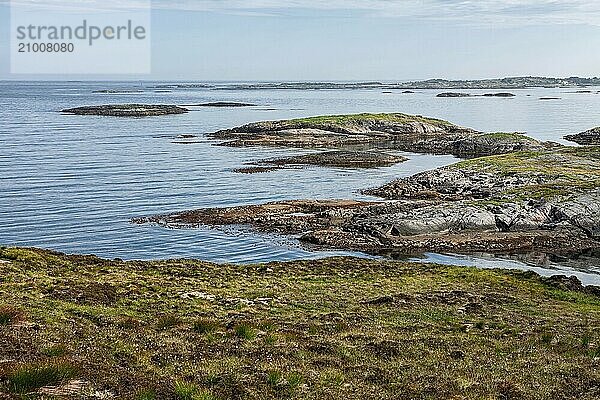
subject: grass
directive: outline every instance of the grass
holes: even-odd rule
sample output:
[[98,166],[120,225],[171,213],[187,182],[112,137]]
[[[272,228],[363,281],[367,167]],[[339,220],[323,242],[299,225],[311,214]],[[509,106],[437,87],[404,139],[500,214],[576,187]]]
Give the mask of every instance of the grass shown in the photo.
[[234,331],[236,336],[239,338],[247,340],[252,340],[257,337],[256,336],[256,330],[251,326],[247,324],[240,324],[235,327]]
[[220,328],[220,324],[216,321],[202,318],[203,319],[199,319],[194,322],[193,327],[194,331],[198,332],[199,333],[208,334],[212,333],[216,331]]
[[142,389],[136,394],[135,399],[136,400],[155,400],[157,399],[156,392],[152,389]]
[[414,122],[428,123],[439,126],[451,126],[451,123],[443,120],[399,113],[363,113],[359,114],[335,115],[319,116],[297,119],[287,121],[292,124],[299,124],[312,126],[327,125],[345,126],[365,122],[386,122],[404,124]]
[[493,139],[497,141],[505,141],[513,143],[515,142],[532,143],[537,142],[537,140],[528,136],[524,133],[518,132],[491,132],[489,133],[484,133],[479,136],[483,138]]
[[173,328],[183,324],[183,321],[181,317],[175,314],[169,314],[165,315],[162,315],[157,318],[156,323],[156,327],[160,330],[165,330]]
[[24,318],[24,313],[19,309],[12,306],[4,305],[0,307],[0,324],[5,326],[14,324],[23,320]]
[[214,396],[210,391],[201,389],[200,387],[195,384],[181,381],[177,381],[175,384],[175,388],[174,390],[177,400],[219,400],[218,397]]
[[199,387],[195,384],[187,382],[181,381],[177,381],[174,386],[174,392],[178,400],[196,400],[196,396],[200,391]]
[[66,346],[62,344],[59,344],[55,345],[51,345],[42,349],[41,348],[41,353],[46,356],[49,357],[64,357],[67,353],[68,351]]
[[[0,398],[35,392],[40,386],[57,385],[75,378],[89,383],[91,390],[108,391],[114,398],[139,400],[156,399],[453,399],[598,399],[600,375],[600,298],[559,288],[532,273],[346,258],[253,265],[220,265],[190,260],[128,262],[104,260],[91,256],[67,256],[42,250],[0,248],[0,299],[26,315],[28,324],[0,325],[0,361]],[[116,294],[109,303],[95,293],[83,302],[80,295],[93,283],[101,282]],[[196,291],[206,293],[202,298],[184,295]]]
[[9,390],[18,393],[28,393],[36,390],[42,387],[52,385],[57,385],[76,376],[78,369],[67,361],[52,361],[50,362],[44,362],[28,363],[20,365],[13,370],[8,372],[7,377]]

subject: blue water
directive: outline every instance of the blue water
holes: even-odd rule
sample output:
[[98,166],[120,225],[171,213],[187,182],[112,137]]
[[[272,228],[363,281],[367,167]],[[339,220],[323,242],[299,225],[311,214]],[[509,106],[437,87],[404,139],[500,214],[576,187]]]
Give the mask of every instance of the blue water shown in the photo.
[[[454,162],[454,157],[407,154],[411,161],[391,167],[369,170],[310,168],[287,169],[263,174],[243,175],[231,172],[245,163],[278,156],[300,154],[302,150],[250,148],[244,149],[214,146],[204,137],[205,133],[254,121],[337,113],[372,112],[402,112],[442,118],[483,131],[521,131],[539,139],[561,141],[562,136],[597,126],[600,109],[600,94],[576,94],[571,89],[544,89],[516,90],[516,98],[436,98],[437,91],[422,90],[414,94],[385,94],[380,90],[263,90],[219,91],[207,89],[175,89],[169,92],[154,91],[155,82],[132,83],[46,82],[0,82],[0,244],[48,248],[66,252],[91,253],[110,258],[143,259],[191,257],[220,262],[251,262],[305,258],[348,253],[340,252],[316,252],[302,247],[292,238],[257,235],[243,228],[171,230],[159,227],[133,225],[128,221],[133,217],[203,207],[217,207],[302,198],[364,198],[357,190],[383,184],[393,179]],[[189,114],[139,119],[61,115],[59,109],[84,105],[131,103],[193,104],[212,101],[238,101],[258,104],[248,108],[193,108]],[[526,267],[522,262],[428,255],[427,260],[495,266]],[[586,282],[600,281],[600,263],[591,262],[579,273]],[[144,92],[125,94],[101,94],[92,91],[111,88],[136,88]],[[568,265],[551,262],[540,267],[546,270],[570,270]],[[559,96],[562,100],[540,101],[543,96]],[[193,133],[197,138],[181,140],[175,137]]]

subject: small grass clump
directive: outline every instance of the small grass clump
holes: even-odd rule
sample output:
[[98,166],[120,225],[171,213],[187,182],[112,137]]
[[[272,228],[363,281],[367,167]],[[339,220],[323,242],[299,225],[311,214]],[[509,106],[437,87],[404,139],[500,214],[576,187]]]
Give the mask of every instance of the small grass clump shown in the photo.
[[277,371],[270,371],[267,376],[267,382],[271,387],[275,387],[281,383],[283,378],[281,372]]
[[136,394],[135,399],[136,400],[156,400],[157,398],[156,392],[152,389],[143,389]]
[[182,318],[175,314],[165,314],[167,315],[162,315],[158,317],[156,321],[156,325],[157,329],[162,330],[166,330],[180,326],[183,322]]
[[182,400],[196,400],[196,396],[200,391],[199,387],[196,384],[183,381],[176,381],[174,387],[174,391],[177,399]]
[[48,357],[64,357],[67,353],[67,347],[63,344],[56,344],[43,348],[41,351],[42,354]]
[[220,328],[220,324],[217,322],[213,320],[207,319],[199,319],[194,322],[193,326],[193,330],[198,333],[207,334],[212,333],[216,331]]
[[177,381],[174,388],[175,394],[178,400],[220,400],[210,392],[205,390],[200,389],[196,384],[183,381]]
[[255,339],[257,334],[256,331],[251,325],[247,324],[240,324],[235,327],[234,331],[236,336],[239,338],[246,340],[251,340]]
[[4,306],[0,306],[0,326],[5,326],[12,325],[23,320],[24,318],[24,313],[19,309],[12,306],[6,305],[2,305]]
[[303,376],[299,373],[295,372],[291,372],[293,373],[290,373],[287,379],[287,383],[290,390],[294,391],[298,389],[298,387],[302,384],[303,380]]
[[10,389],[16,393],[27,393],[49,385],[57,385],[67,380],[75,377],[78,373],[78,369],[68,361],[60,360],[61,361],[41,362],[21,365],[8,373],[8,380]]

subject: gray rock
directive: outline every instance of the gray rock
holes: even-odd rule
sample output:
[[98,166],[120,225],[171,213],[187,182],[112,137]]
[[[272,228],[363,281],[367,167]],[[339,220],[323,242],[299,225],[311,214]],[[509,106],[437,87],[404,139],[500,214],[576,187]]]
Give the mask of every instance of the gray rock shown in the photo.
[[600,145],[600,126],[581,133],[573,135],[568,135],[563,138],[581,145]]

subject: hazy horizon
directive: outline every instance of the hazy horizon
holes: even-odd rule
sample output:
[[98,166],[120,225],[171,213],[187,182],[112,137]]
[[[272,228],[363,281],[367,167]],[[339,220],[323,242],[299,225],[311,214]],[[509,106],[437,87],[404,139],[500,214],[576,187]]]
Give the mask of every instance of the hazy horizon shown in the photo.
[[[598,77],[600,34],[600,5],[578,0],[449,1],[445,0],[361,0],[321,2],[314,0],[295,0],[282,4],[269,0],[230,0],[216,1],[156,0],[152,2],[152,74],[145,75],[10,75],[10,9],[8,0],[0,0],[0,80],[86,80],[137,81],[141,80],[188,81],[406,81],[432,79],[484,79],[520,76],[572,77]],[[140,0],[89,0],[100,7],[139,7]],[[72,0],[45,0],[44,4],[62,12]]]

